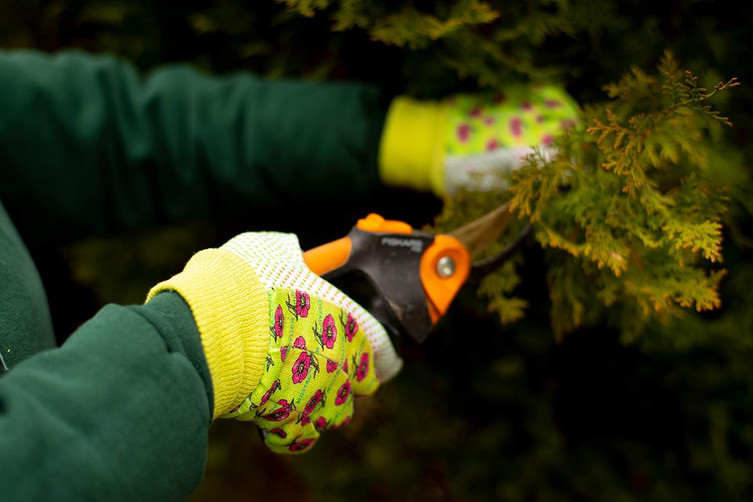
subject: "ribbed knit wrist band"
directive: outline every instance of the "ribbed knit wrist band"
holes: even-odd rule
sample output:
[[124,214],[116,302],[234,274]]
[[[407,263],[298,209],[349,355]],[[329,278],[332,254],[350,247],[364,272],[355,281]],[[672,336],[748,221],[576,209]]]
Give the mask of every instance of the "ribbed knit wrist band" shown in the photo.
[[183,271],[170,279],[157,285],[149,292],[148,299],[163,291],[174,291],[181,295],[190,307],[200,333],[214,388],[214,402],[213,419],[228,412],[252,392],[260,380],[269,344],[268,337],[269,306],[266,291],[252,270],[244,260],[233,253],[222,249],[208,249],[198,253],[191,258]]

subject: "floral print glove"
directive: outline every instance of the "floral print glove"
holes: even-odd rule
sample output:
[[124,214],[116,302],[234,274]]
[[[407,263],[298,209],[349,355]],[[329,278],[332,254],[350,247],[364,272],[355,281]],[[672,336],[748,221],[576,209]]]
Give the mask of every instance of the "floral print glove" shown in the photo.
[[379,159],[381,179],[387,184],[432,190],[439,194],[451,193],[461,188],[481,189],[506,188],[506,175],[521,164],[522,160],[537,147],[546,152],[557,134],[575,125],[579,112],[577,104],[564,90],[556,86],[516,85],[497,93],[456,95],[439,102],[418,101],[403,97],[396,98],[390,108],[381,140]]
[[235,237],[219,249],[202,251],[193,257],[183,272],[155,288],[151,294],[167,289],[178,291],[190,305],[200,331],[215,391],[215,416],[254,422],[260,429],[267,445],[275,452],[294,453],[308,450],[323,430],[337,428],[348,423],[354,411],[354,396],[370,394],[400,370],[402,363],[382,325],[355,302],[306,268],[296,235],[275,233],[247,233]]

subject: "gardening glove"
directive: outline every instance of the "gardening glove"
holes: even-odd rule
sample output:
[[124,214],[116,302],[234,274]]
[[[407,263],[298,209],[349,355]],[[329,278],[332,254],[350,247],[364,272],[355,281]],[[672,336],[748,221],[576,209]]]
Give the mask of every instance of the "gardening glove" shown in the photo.
[[354,396],[374,393],[381,381],[386,381],[398,372],[402,363],[381,324],[351,299],[307,268],[296,235],[275,233],[245,233],[234,238],[218,249],[205,250],[194,255],[180,274],[152,289],[150,298],[162,291],[173,290],[181,294],[190,306],[200,333],[214,388],[214,417],[230,417],[253,422],[260,428],[268,446],[275,452],[299,452],[307,450],[319,436],[320,430],[337,428],[347,423],[353,414]]
[[379,159],[380,177],[385,184],[433,191],[439,195],[456,192],[459,188],[479,189],[507,188],[507,175],[522,163],[523,159],[538,146],[545,155],[557,134],[575,125],[579,111],[577,103],[560,88],[555,86],[527,86],[519,85],[495,95],[457,95],[440,102],[417,101],[406,97],[397,97],[389,108],[380,144]]

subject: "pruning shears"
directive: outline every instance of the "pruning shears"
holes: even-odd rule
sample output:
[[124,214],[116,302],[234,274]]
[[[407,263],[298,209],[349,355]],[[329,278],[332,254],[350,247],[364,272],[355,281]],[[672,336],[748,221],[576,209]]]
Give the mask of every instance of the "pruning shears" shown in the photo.
[[373,213],[358,221],[348,235],[304,252],[303,259],[313,272],[330,281],[348,272],[358,271],[367,277],[378,296],[368,310],[394,335],[405,336],[421,344],[439,320],[447,311],[456,295],[465,283],[471,280],[479,280],[503,264],[523,242],[531,230],[530,224],[501,252],[483,260],[474,261],[502,235],[512,219],[508,202],[481,217],[451,232],[436,234],[414,229],[405,222],[385,219]]

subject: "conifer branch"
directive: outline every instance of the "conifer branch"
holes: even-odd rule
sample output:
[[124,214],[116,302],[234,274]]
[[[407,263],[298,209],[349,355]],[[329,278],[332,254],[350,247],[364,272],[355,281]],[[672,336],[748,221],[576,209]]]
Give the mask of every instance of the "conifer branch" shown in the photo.
[[[550,265],[550,291],[555,332],[561,334],[584,323],[584,312],[606,312],[611,309],[632,310],[643,316],[622,325],[631,333],[653,318],[660,319],[676,313],[678,307],[702,311],[720,307],[718,288],[724,270],[706,270],[705,264],[719,263],[722,258],[722,215],[727,208],[724,192],[708,184],[710,164],[707,128],[713,122],[730,123],[706,101],[717,93],[738,86],[735,78],[716,86],[711,92],[701,87],[693,73],[681,71],[670,53],[663,58],[657,77],[636,69],[605,89],[612,102],[586,107],[584,120],[589,126],[561,136],[557,145],[559,154],[549,158],[533,155],[513,177],[511,207],[535,224],[537,240],[554,254],[565,252],[570,258]],[[591,293],[578,286],[579,282],[591,285]]]

